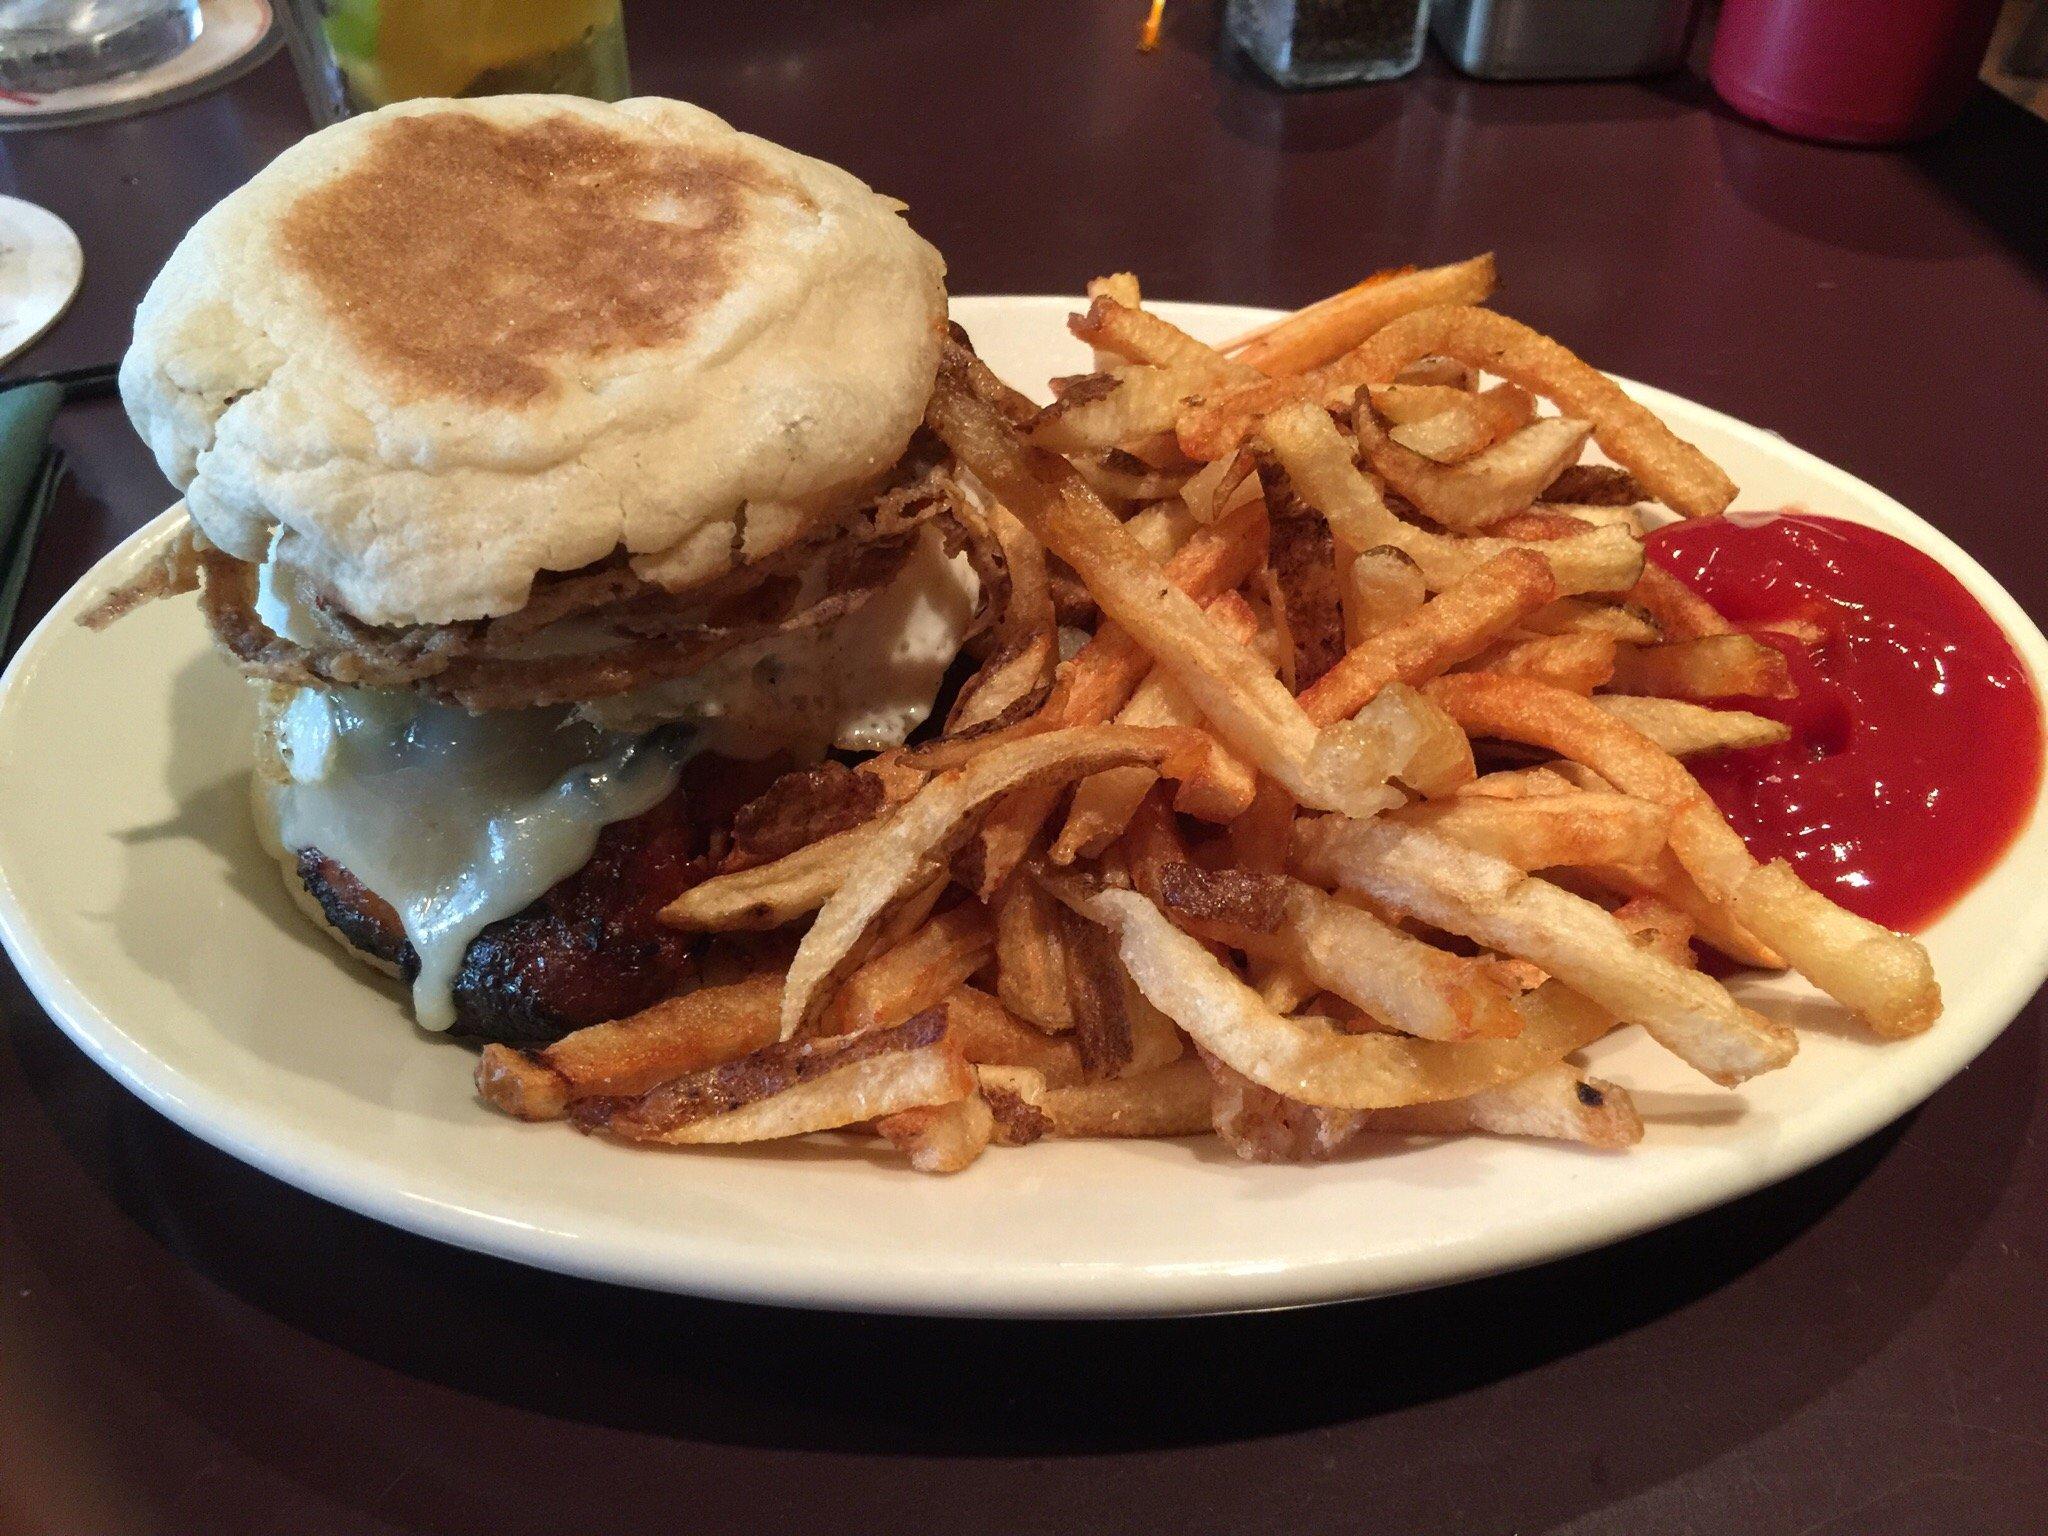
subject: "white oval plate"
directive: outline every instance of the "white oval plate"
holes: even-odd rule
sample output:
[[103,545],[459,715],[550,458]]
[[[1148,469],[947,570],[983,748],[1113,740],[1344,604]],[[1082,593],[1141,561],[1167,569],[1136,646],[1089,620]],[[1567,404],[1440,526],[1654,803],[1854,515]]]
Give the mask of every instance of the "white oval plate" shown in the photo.
[[[2048,973],[2048,820],[2040,810],[2000,866],[1926,937],[1947,991],[1948,1014],[1922,1038],[1878,1047],[1803,987],[1778,981],[1742,984],[1796,1014],[1804,1039],[1795,1063],[1732,1094],[1714,1089],[1632,1030],[1594,1051],[1601,1072],[1633,1088],[1649,1128],[1643,1145],[1619,1156],[1502,1139],[1392,1145],[1316,1168],[1245,1166],[1212,1141],[1059,1143],[992,1152],[962,1176],[930,1179],[855,1140],[767,1149],[636,1151],[485,1111],[472,1095],[470,1050],[414,1030],[394,989],[345,964],[294,909],[247,824],[246,689],[211,652],[191,602],[159,603],[94,636],[72,621],[110,585],[151,556],[168,529],[161,519],[99,564],[34,632],[0,684],[0,935],[36,994],[73,1038],[120,1080],[183,1127],[293,1185],[396,1226],[550,1269],[638,1285],[754,1301],[920,1313],[1072,1316],[1181,1313],[1297,1304],[1437,1285],[1573,1253],[1695,1212],[1792,1174],[1868,1135],[1929,1095],[1991,1042]],[[1791,504],[1880,526],[1932,553],[1960,577],[2014,638],[2037,677],[2048,675],[2048,646],[2019,608],[1963,551],[1887,497],[1764,432],[1652,389],[1635,391],[1730,469],[1752,508]],[[1006,377],[1031,383],[1087,366],[1063,327],[1065,299],[956,300],[955,313]],[[1215,340],[1270,317],[1244,308],[1160,305],[1161,313]]]

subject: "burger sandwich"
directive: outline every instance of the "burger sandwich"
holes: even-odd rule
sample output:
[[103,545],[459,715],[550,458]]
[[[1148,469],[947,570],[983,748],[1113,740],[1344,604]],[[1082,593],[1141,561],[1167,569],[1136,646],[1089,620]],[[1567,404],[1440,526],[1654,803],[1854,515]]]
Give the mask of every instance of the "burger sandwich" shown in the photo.
[[255,816],[298,904],[351,952],[408,980],[420,1025],[528,1046],[647,1005],[687,980],[687,942],[655,916],[703,864],[708,826],[774,764],[896,745],[929,714],[943,675],[981,616],[990,547],[941,450],[921,428],[946,332],[942,261],[890,202],[844,171],[750,136],[682,102],[506,97],[405,103],[324,130],[289,150],[195,224],[142,300],[120,384],[132,420],[185,500],[190,532],[112,607],[195,587],[216,642],[260,694]]

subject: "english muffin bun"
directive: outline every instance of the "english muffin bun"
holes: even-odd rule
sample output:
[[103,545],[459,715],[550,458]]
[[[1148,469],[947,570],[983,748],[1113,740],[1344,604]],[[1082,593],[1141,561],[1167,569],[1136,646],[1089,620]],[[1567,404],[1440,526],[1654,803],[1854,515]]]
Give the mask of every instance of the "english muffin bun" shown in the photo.
[[235,558],[260,563],[282,533],[294,563],[355,618],[373,625],[441,624],[504,615],[523,607],[536,573],[579,569],[625,550],[639,576],[680,591],[785,546],[868,488],[900,458],[930,396],[944,327],[943,262],[888,202],[848,173],[733,129],[702,109],[656,98],[608,104],[539,96],[408,102],[333,126],[290,149],[193,227],[144,297],[120,380],[127,409],[206,537]]

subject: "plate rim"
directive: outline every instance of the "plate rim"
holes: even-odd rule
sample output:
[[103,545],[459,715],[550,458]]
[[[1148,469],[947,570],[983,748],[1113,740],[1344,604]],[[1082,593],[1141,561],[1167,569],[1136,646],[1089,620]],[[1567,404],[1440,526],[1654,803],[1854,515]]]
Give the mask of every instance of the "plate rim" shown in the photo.
[[[2003,1033],[2048,975],[2048,925],[2020,937],[2021,961],[1981,1009],[1992,1023],[1942,1039],[1913,1085],[1843,1097],[1793,1139],[1750,1157],[1703,1158],[1694,1178],[1675,1196],[1661,1187],[1635,1190],[1580,1216],[1567,1232],[1537,1217],[1458,1235],[1404,1254],[1334,1257],[1308,1262],[1111,1263],[1028,1261],[992,1273],[964,1274],[907,1259],[895,1264],[793,1266],[777,1253],[728,1244],[701,1264],[651,1267],[615,1235],[561,1234],[500,1212],[369,1177],[362,1155],[331,1140],[317,1141],[221,1090],[157,1065],[146,1047],[95,1002],[38,942],[12,875],[0,865],[0,938],[25,984],[66,1035],[125,1088],[195,1137],[293,1187],[387,1225],[494,1256],[583,1278],[734,1301],[856,1312],[1020,1318],[1095,1318],[1190,1315],[1310,1305],[1445,1286],[1584,1253],[1678,1221],[1783,1181],[1858,1143],[1938,1091]],[[2028,664],[2039,696],[2048,673],[2048,641],[2019,604],[1961,545],[1890,496],[1780,436],[1680,396],[1615,375],[1624,388],[1653,407],[1697,415],[1913,528],[1916,538],[1983,603]],[[0,679],[0,729],[14,695],[51,640],[114,575],[165,536],[180,513],[174,505],[96,561],[24,638]],[[955,310],[1073,307],[1072,297],[1040,294],[955,296]],[[1160,302],[1162,315],[1228,314],[1252,324],[1284,312],[1231,304]]]

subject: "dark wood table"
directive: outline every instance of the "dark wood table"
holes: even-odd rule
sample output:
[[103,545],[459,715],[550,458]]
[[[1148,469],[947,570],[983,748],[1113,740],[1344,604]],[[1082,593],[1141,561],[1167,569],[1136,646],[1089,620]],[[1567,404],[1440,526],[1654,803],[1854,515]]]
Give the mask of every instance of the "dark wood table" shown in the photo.
[[[987,1325],[818,1316],[693,1302],[553,1278],[388,1231],[272,1182],[175,1130],[87,1063],[0,966],[0,1529],[44,1533],[537,1533],[1234,1531],[1988,1536],[2048,1529],[2048,1116],[2041,1111],[2042,1000],[1971,1069],[1905,1122],[1803,1177],[1699,1219],[1570,1263],[1409,1299],[1255,1317],[1152,1324]],[[1608,365],[1773,428],[1897,496],[1963,541],[2037,614],[2048,592],[2041,500],[2048,473],[2048,127],[1985,91],[1948,136],[1904,154],[1826,150],[1781,139],[1721,112],[1697,83],[1509,88],[1464,81],[1433,65],[1401,85],[1289,98],[1217,60],[1209,5],[1177,0],[1162,50],[1133,51],[1139,4],[910,0],[631,3],[636,82],[848,167],[910,203],[916,224],[948,253],[955,292],[1072,291],[1091,273],[1131,265],[1155,296],[1297,304],[1387,263],[1499,252],[1509,307]],[[63,213],[86,245],[87,285],[72,313],[14,372],[115,358],[144,283],[191,219],[307,128],[283,58],[216,96],[118,124],[0,141],[6,189]],[[76,476],[34,574],[32,613],[169,496],[114,404],[83,404],[59,424]]]

